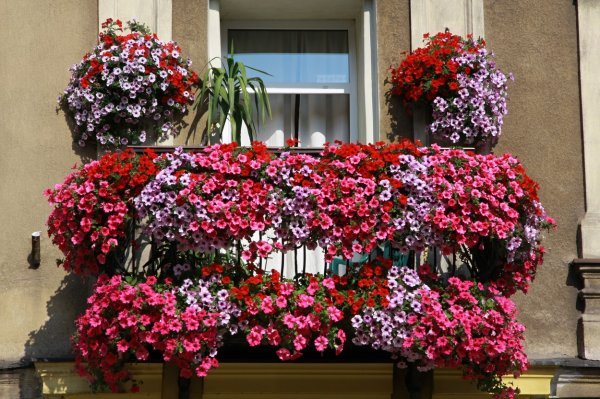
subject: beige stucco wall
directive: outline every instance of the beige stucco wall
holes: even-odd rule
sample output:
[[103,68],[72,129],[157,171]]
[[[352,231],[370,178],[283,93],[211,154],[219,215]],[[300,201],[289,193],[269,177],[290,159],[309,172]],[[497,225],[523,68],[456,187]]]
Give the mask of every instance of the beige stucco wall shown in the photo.
[[0,368],[25,362],[29,357],[61,357],[70,355],[69,335],[73,329],[73,317],[82,308],[84,294],[81,282],[66,276],[54,263],[59,253],[52,247],[46,234],[42,233],[41,248],[42,265],[37,270],[29,268],[28,257],[31,247],[31,231],[43,230],[50,209],[42,195],[43,189],[61,180],[75,162],[80,162],[82,154],[72,147],[71,135],[62,113],[56,113],[56,98],[68,82],[68,67],[79,60],[95,43],[97,30],[97,0],[25,0],[21,1],[1,0],[0,49],[0,110],[0,134],[3,144],[0,157],[0,317]]
[[[172,36],[175,41],[179,43],[183,51],[183,56],[190,58],[193,62],[193,69],[201,76],[208,61],[207,56],[207,24],[208,0],[173,0],[173,31]],[[187,125],[175,140],[175,144],[179,145],[181,144],[192,145],[200,143],[206,123],[204,119],[200,119],[200,113],[196,111],[192,110],[185,120]]]
[[412,121],[406,114],[398,98],[388,96],[387,94],[391,86],[385,82],[389,75],[388,70],[390,66],[397,66],[403,57],[402,52],[410,50],[411,33],[410,24],[410,0],[377,0],[376,4],[377,18],[377,53],[378,59],[380,119],[380,140],[394,140],[399,136],[412,137]]
[[527,350],[530,358],[573,357],[577,355],[576,331],[578,312],[576,308],[577,291],[569,277],[569,264],[577,255],[577,224],[584,212],[584,196],[578,72],[576,6],[570,0],[550,0],[542,2],[534,0],[485,1],[485,32],[489,47],[495,51],[499,65],[505,71],[512,71],[516,77],[509,89],[509,111],[503,135],[497,148],[497,153],[510,151],[521,159],[530,175],[540,183],[542,201],[551,215],[557,219],[558,230],[548,235],[546,246],[549,252],[528,295],[516,297],[521,312],[520,319],[527,327]]

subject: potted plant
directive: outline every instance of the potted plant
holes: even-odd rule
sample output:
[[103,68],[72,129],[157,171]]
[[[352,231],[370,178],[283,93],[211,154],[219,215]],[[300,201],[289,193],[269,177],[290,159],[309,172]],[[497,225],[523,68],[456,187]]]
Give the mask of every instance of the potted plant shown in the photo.
[[507,96],[507,80],[512,78],[512,74],[506,75],[498,69],[491,53],[487,50],[485,41],[480,38],[476,40],[470,35],[464,38],[445,31],[432,36],[424,35],[425,46],[414,50],[396,67],[390,68],[392,88],[391,93],[401,98],[406,108],[425,107],[430,118],[427,129],[432,141],[444,146],[475,146],[479,152],[489,153],[502,133],[503,119],[507,112],[506,102]]
[[128,145],[142,144],[153,139],[160,139],[176,135],[181,127],[181,119],[195,99],[195,91],[199,82],[197,74],[191,69],[191,61],[182,59],[180,46],[173,42],[163,42],[143,24],[135,21],[128,21],[124,27],[130,32],[125,34],[122,21],[109,19],[101,25],[104,29],[99,36],[99,44],[78,63],[71,67],[71,79],[58,101],[73,122],[75,139],[82,148],[89,143],[98,143],[101,148],[117,148]]
[[[48,232],[65,256],[64,266],[74,273],[100,275],[84,314],[77,319],[74,341],[77,368],[95,387],[113,390],[139,389],[134,376],[124,365],[157,357],[177,365],[181,378],[203,377],[218,365],[218,355],[228,336],[240,333],[245,345],[269,347],[282,360],[295,360],[308,351],[340,353],[349,342],[389,353],[400,367],[460,367],[465,377],[477,380],[480,388],[509,398],[514,392],[501,381],[505,373],[520,374],[526,367],[521,325],[516,322],[514,304],[507,298],[519,289],[525,291],[542,259],[541,230],[553,223],[537,199],[537,184],[528,177],[514,156],[475,155],[458,149],[420,148],[411,143],[327,145],[319,157],[285,150],[277,157],[260,141],[241,148],[236,143],[211,145],[196,152],[178,150],[161,154],[109,153],[77,170],[46,194],[54,209],[48,221]],[[488,275],[476,256],[477,268],[468,278],[433,274],[429,265],[400,266],[403,257],[394,258],[390,244],[406,255],[436,244],[445,251],[481,249],[491,239],[498,268]],[[287,279],[282,272],[261,267],[274,254],[302,248],[321,248],[328,265],[337,257],[349,262],[344,275],[332,274],[332,266],[314,275],[303,273]],[[124,248],[140,244],[132,223],[155,244],[145,264],[122,264]],[[351,262],[357,254],[363,255],[358,262]],[[488,343],[490,334],[499,338]]]
[[233,141],[241,144],[242,129],[245,124],[251,142],[256,136],[255,114],[260,114],[260,120],[264,121],[266,115],[271,116],[271,111],[267,92],[264,83],[260,77],[247,77],[247,68],[266,75],[267,73],[245,65],[241,61],[235,61],[232,48],[232,54],[220,59],[222,66],[212,66],[210,62],[204,76],[201,93],[196,108],[200,104],[205,104],[207,117],[207,132],[221,136],[225,128],[226,122],[229,122]]

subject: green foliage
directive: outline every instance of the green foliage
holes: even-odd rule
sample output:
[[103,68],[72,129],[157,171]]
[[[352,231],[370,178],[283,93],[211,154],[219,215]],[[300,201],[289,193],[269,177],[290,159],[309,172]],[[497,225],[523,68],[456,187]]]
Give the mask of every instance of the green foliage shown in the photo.
[[256,137],[256,127],[254,119],[256,114],[260,116],[260,121],[264,122],[266,114],[271,118],[271,111],[267,92],[264,83],[260,77],[247,77],[247,68],[260,73],[268,74],[260,70],[245,65],[241,62],[235,60],[233,54],[221,59],[223,66],[219,67],[213,67],[210,62],[203,79],[203,84],[199,100],[200,105],[206,101],[207,113],[207,131],[222,134],[225,122],[229,120],[234,141],[240,143],[242,126],[246,124],[251,142]]

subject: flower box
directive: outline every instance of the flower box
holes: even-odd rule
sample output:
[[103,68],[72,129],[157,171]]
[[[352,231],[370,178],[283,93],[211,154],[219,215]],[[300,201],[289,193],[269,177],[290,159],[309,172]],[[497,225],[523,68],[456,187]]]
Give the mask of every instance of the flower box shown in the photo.
[[[461,374],[458,370],[452,369],[442,368],[434,370],[432,399],[482,399],[489,398],[489,395],[476,389],[474,385],[461,378]],[[507,376],[503,377],[503,381],[520,389],[520,393],[519,397],[523,399],[535,397],[536,398],[549,398],[551,394],[551,383],[557,369],[557,366],[533,366],[524,374],[520,378],[516,379],[511,376]]]

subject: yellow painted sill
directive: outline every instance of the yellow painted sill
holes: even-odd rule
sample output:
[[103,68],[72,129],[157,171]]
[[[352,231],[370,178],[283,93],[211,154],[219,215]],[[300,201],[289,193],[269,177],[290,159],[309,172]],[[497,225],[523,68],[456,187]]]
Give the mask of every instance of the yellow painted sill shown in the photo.
[[[364,399],[389,399],[393,389],[392,364],[388,363],[221,363],[219,368],[211,371],[209,377],[203,379],[193,379],[190,388],[190,398],[215,399]],[[42,380],[44,398],[87,399],[136,399],[177,399],[177,371],[173,365],[151,364],[132,364],[128,367],[135,379],[143,381],[140,393],[91,393],[87,382],[76,373],[72,362],[51,363],[47,362],[38,362],[35,367]],[[462,380],[459,370],[439,369],[434,371],[432,399],[468,399],[489,398],[489,395],[479,392],[470,382]],[[532,368],[519,379],[506,378],[507,382],[512,382],[521,389],[522,398],[535,397],[549,397],[551,382],[556,370],[555,366],[541,366]]]
[[140,392],[136,393],[93,393],[90,388],[87,380],[79,376],[74,367],[74,362],[35,362],[36,371],[42,382],[42,390],[43,398],[54,399],[62,398],[75,399],[114,399],[118,398],[127,399],[131,398],[146,399],[162,399],[163,363],[141,363],[129,364],[127,367],[135,379],[143,382],[140,386]]
[[[461,371],[453,369],[436,369],[434,372],[434,382],[432,399],[477,399],[489,398],[489,395],[483,393],[477,390],[473,383],[461,379]],[[514,387],[518,387],[521,391],[520,398],[525,399],[532,397],[549,397],[551,393],[551,382],[559,366],[533,366],[524,374],[519,378],[516,379],[511,376],[506,376],[502,379],[508,383],[512,383]]]

